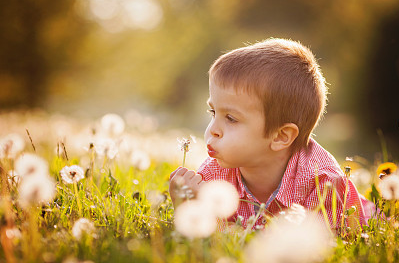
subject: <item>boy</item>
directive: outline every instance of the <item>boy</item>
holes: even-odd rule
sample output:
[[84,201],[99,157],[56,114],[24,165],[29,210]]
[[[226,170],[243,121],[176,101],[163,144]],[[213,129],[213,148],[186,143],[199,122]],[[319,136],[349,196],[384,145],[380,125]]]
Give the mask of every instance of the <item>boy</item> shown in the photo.
[[[205,132],[205,137],[209,156],[196,172],[180,167],[171,174],[170,193],[174,204],[176,199],[175,186],[182,181],[196,193],[204,182],[212,180],[225,180],[235,185],[241,200],[237,211],[228,221],[235,221],[239,215],[245,228],[249,216],[256,214],[259,204],[264,203],[267,210],[266,214],[276,214],[296,203],[312,211],[320,205],[316,185],[316,173],[321,196],[326,191],[325,205],[331,229],[339,230],[342,212],[356,205],[355,215],[360,224],[365,224],[365,217],[361,199],[354,185],[348,181],[334,158],[310,137],[312,131],[325,111],[327,88],[319,67],[311,51],[297,42],[289,40],[272,38],[259,43],[234,50],[219,57],[209,69],[209,109],[211,120]],[[332,203],[333,189],[337,190],[336,215],[334,220]],[[253,226],[265,225],[266,219],[262,215]],[[348,188],[345,208],[344,194],[347,184]],[[320,211],[320,219],[324,220]]]

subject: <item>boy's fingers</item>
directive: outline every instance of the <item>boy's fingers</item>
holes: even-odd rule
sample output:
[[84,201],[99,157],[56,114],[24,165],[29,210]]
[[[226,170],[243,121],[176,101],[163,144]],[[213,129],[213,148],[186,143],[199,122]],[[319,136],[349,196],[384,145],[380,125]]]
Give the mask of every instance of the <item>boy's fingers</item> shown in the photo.
[[187,168],[181,167],[182,168],[178,168],[178,169],[174,171],[176,172],[175,175],[180,176],[178,175],[182,176],[187,172]]
[[202,180],[202,176],[198,174],[195,174],[191,179],[191,180],[193,183],[194,184],[198,185]]
[[184,175],[185,180],[188,181],[186,180],[190,180],[195,176],[195,172],[191,170],[187,171]]

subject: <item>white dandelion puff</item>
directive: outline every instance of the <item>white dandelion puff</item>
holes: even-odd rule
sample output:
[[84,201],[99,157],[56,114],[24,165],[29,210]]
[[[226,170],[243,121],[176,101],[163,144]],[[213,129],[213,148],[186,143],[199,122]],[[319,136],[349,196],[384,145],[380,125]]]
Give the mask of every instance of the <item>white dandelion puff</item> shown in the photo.
[[385,176],[384,178],[379,185],[380,190],[383,198],[389,200],[398,200],[399,198],[399,176],[395,175]]
[[239,196],[237,191],[235,187],[230,183],[225,181],[218,180],[214,181],[208,182],[201,186],[198,192],[198,199],[202,201],[211,208],[216,217],[226,218],[234,214],[238,207],[239,201]]
[[88,219],[84,218],[79,218],[74,224],[72,230],[72,235],[78,240],[79,240],[85,235],[94,235],[96,230],[94,225],[93,222]]
[[14,134],[9,134],[0,140],[0,159],[3,158],[7,158],[14,159],[20,152],[24,150],[25,146],[25,143],[21,136],[13,133]]
[[50,177],[46,176],[39,176],[37,177],[32,177],[24,178],[19,186],[19,202],[22,208],[27,208],[32,205],[41,204],[49,202],[54,198],[55,192],[55,183]]
[[287,220],[292,223],[299,225],[304,221],[307,215],[306,216],[306,211],[304,207],[298,204],[294,203],[287,212],[284,216],[286,220]]
[[245,250],[245,262],[269,262],[273,263],[286,262],[296,262],[300,263],[317,262],[322,261],[331,251],[331,237],[327,229],[318,221],[313,217],[307,215],[306,219],[299,224],[290,222],[283,217],[276,218],[273,224],[269,225],[264,231],[258,233],[247,246]]
[[216,218],[211,210],[207,208],[205,204],[197,200],[190,200],[192,201],[187,201],[178,206],[175,211],[175,226],[177,231],[184,236],[190,238],[204,238],[209,236],[216,230],[217,222]]
[[94,143],[94,147],[96,152],[100,157],[104,157],[105,156],[111,160],[115,158],[118,153],[118,148],[116,144],[112,139],[106,138],[98,138]]
[[101,118],[101,126],[106,133],[111,136],[117,136],[121,135],[124,131],[125,127],[125,123],[123,119],[119,115],[110,113],[105,115]]
[[135,167],[142,171],[146,170],[150,167],[151,163],[150,156],[145,152],[140,150],[136,150],[132,152],[130,159],[131,164]]
[[34,154],[28,153],[27,153],[23,155],[19,157],[18,157],[15,163],[15,170],[17,174],[24,178],[30,176],[28,177],[37,176],[45,176],[48,174],[48,170],[49,170],[47,162],[42,158]]
[[61,177],[63,181],[67,184],[71,184],[75,182],[79,182],[80,180],[84,179],[84,175],[85,175],[84,171],[80,166],[76,165],[71,165],[73,166],[66,166],[61,169],[60,174]]

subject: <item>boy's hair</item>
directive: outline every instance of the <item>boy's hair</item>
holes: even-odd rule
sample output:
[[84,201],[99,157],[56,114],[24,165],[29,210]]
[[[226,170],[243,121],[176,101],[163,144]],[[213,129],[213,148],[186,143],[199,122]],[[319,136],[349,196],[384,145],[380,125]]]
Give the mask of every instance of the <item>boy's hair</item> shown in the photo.
[[259,96],[263,104],[263,109],[265,117],[265,136],[269,136],[280,127],[286,123],[295,123],[299,129],[299,134],[291,146],[294,152],[307,145],[311,134],[325,110],[327,90],[324,79],[315,58],[310,50],[299,43],[291,40],[270,38],[262,42],[236,49],[219,57],[210,68],[209,73],[210,81],[223,88],[232,88]]

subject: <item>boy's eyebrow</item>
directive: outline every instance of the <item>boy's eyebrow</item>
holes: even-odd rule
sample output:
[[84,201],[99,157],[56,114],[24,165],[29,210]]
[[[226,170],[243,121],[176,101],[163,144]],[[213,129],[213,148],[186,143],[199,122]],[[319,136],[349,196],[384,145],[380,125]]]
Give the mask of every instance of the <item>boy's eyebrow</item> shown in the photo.
[[[239,115],[243,114],[241,112],[236,110],[236,109],[229,107],[226,107],[219,109],[226,112],[232,112],[237,114],[241,114]],[[210,97],[207,101],[208,106],[212,108],[214,108],[214,107],[211,101],[210,102]]]

